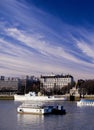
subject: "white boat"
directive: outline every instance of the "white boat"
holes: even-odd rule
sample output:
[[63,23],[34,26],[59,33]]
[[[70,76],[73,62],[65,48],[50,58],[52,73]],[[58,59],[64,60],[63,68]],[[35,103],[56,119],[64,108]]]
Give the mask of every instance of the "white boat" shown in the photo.
[[66,112],[63,108],[63,106],[58,105],[60,106],[49,106],[43,105],[33,104],[29,103],[31,104],[25,103],[24,103],[17,108],[17,112],[21,114],[37,114],[41,115],[48,114],[62,114],[60,115],[66,114]]
[[77,106],[94,106],[94,100],[82,99],[81,100],[77,102]]
[[37,105],[32,104],[34,105],[28,104],[23,104],[21,105],[17,108],[17,112],[21,114],[26,114],[24,113],[29,114],[41,114],[39,115],[44,114],[50,114],[52,112],[52,108],[47,106],[38,105],[36,104]]
[[34,92],[30,92],[27,94],[23,95],[19,95],[15,94],[14,96],[14,100],[17,101],[24,101],[28,100],[33,101],[61,101],[66,100],[66,97],[58,98],[54,96],[37,96]]

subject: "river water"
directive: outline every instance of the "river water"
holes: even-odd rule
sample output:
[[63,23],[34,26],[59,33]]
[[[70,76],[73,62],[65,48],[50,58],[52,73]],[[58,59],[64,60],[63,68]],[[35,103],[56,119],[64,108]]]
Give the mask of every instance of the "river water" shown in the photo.
[[63,105],[66,110],[66,115],[48,115],[42,116],[44,115],[39,115],[23,114],[24,115],[17,114],[17,110],[16,112],[17,107],[22,103],[19,102],[3,100],[3,102],[1,99],[0,104],[0,130],[94,130],[94,107],[89,106],[83,107],[77,107],[76,102],[69,102],[67,101],[59,102],[59,104],[63,104]]

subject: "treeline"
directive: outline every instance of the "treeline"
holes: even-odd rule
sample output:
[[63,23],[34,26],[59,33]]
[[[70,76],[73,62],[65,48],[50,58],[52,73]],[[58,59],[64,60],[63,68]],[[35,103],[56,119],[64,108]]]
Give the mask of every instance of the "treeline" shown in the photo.
[[69,85],[61,87],[61,89],[59,86],[55,86],[55,84],[53,88],[47,88],[44,86],[45,87],[40,87],[40,92],[45,95],[63,95],[70,92],[70,90],[73,86],[73,84],[70,85],[69,83]]
[[83,95],[83,96],[87,94],[88,95],[93,95],[94,93],[94,80],[85,80],[79,79],[81,80],[78,80],[77,86],[80,96]]
[[19,83],[17,94],[25,94],[31,91],[34,92],[38,93],[40,90],[40,81],[35,81],[27,80],[26,83],[20,82],[20,85]]
[[70,89],[72,89],[75,85],[78,90],[79,94],[79,95],[84,97],[84,95],[94,95],[94,80],[87,80],[79,79],[77,83],[73,82],[72,84],[68,84],[67,86],[62,86],[61,88],[55,84],[53,88],[48,88],[44,86],[43,85],[39,80],[35,81],[37,80],[33,81],[28,79],[27,80],[23,80],[19,82],[18,87],[16,90],[12,90],[14,89],[10,87],[5,88],[5,87],[1,89],[0,90],[1,93],[6,92],[14,92],[20,94],[24,94],[30,92],[28,91],[36,92],[36,93],[40,92],[45,95],[55,95],[53,94],[58,95],[62,95],[68,93],[70,93]]
[[18,89],[18,93],[17,91],[18,94],[23,94],[27,93],[31,91],[37,93],[39,92],[44,95],[62,95],[70,92],[70,89],[75,86],[75,82],[71,83],[73,84],[69,84],[66,86],[62,86],[61,88],[55,84],[53,88],[47,88],[46,86],[42,86],[44,85],[39,81],[35,81],[31,82],[30,80],[27,80],[26,84],[24,83],[25,84],[21,83]]

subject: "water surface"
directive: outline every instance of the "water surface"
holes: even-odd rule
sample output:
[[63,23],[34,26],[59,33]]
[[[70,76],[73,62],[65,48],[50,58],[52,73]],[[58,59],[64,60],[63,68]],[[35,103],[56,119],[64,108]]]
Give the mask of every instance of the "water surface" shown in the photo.
[[[48,115],[42,116],[44,115],[38,115],[24,114],[22,115],[18,114],[16,110],[19,105],[21,104],[20,102],[10,101],[2,101],[1,99],[0,104],[0,130],[94,130],[94,118],[93,120],[94,114],[94,107],[90,106],[82,107],[77,107],[76,102],[66,102],[68,101],[59,102],[59,104],[62,104],[66,110],[67,111],[66,115]],[[58,104],[57,101],[56,103]]]

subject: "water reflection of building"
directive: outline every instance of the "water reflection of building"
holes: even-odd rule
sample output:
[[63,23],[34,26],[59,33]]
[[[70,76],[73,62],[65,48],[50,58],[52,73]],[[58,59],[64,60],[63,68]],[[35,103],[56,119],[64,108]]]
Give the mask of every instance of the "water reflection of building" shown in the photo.
[[74,81],[72,76],[70,75],[48,75],[46,76],[41,76],[40,80],[43,85],[43,87],[48,88],[52,88],[57,87],[61,89],[63,87],[69,85],[67,84],[72,84],[73,82]]

